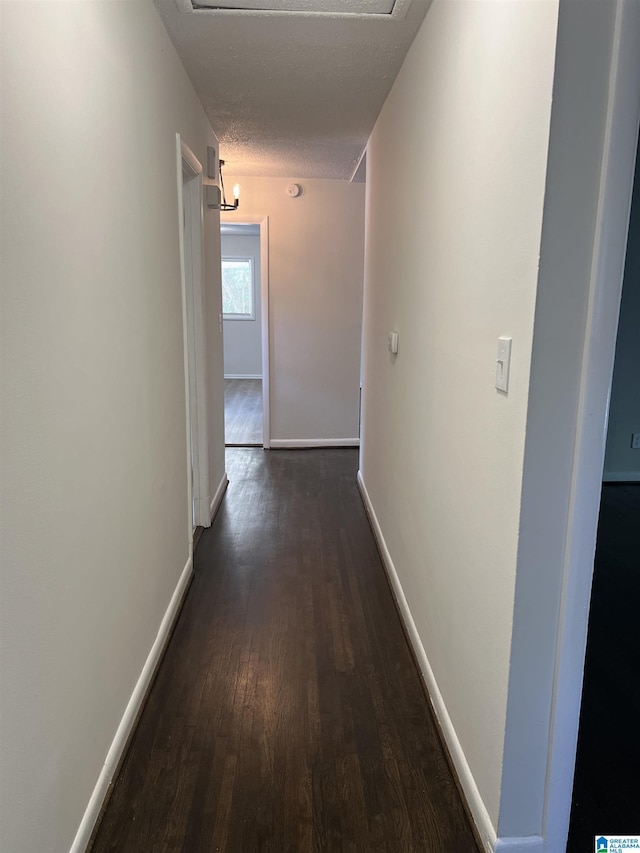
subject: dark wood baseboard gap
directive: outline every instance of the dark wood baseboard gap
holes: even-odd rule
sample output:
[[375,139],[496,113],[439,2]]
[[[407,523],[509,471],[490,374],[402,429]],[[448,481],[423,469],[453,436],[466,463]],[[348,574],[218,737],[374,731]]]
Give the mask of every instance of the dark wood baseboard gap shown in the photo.
[[426,698],[432,721],[437,732],[446,760],[479,851],[484,851],[484,845],[470,808],[461,782],[433,703],[429,689],[420,666],[404,621],[403,614],[397,599],[396,593],[387,568],[369,511],[360,488],[358,489],[384,573],[408,649],[416,669],[422,689]]

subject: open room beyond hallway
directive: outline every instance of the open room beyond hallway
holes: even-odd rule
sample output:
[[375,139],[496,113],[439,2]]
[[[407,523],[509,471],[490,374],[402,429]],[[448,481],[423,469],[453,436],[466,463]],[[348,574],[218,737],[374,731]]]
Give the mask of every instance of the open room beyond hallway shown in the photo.
[[195,557],[195,577],[100,827],[92,853],[176,850],[239,853],[297,851],[428,851],[432,853],[477,853],[475,841],[447,762],[413,658],[409,650],[356,485],[357,450],[264,451],[260,449],[227,450],[228,491],[213,526],[204,532]]
[[590,848],[595,836],[616,827],[622,832],[636,833],[639,829],[640,777],[638,773],[640,746],[637,733],[640,710],[640,692],[637,672],[640,655],[640,621],[637,614],[640,597],[639,555],[640,551],[640,483],[605,483],[603,487],[594,573],[577,756],[573,795],[573,804],[568,853],[579,853]]
[[262,445],[263,439],[263,420],[262,379],[225,379],[225,442],[227,446],[241,446]]

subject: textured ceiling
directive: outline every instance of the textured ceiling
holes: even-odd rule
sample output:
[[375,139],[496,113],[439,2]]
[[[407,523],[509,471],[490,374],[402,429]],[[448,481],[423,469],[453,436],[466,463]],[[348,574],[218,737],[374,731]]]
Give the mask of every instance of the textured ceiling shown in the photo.
[[285,177],[351,179],[380,110],[428,8],[430,0],[403,0],[395,5],[403,12],[397,16],[369,14],[343,15],[274,12],[184,11],[191,8],[188,0],[155,0],[157,9],[200,98],[218,138],[228,174]]

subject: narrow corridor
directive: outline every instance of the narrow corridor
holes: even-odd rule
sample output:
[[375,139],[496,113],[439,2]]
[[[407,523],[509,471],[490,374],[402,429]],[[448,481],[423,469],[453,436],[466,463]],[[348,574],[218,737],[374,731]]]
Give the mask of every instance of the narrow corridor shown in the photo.
[[260,449],[234,449],[227,451],[228,492],[212,528],[203,533],[195,558],[195,577],[92,848],[94,853],[162,853],[166,851],[250,853],[257,851],[428,851],[432,853],[474,853],[478,849],[445,757],[395,607],[356,486],[357,450],[264,451]]

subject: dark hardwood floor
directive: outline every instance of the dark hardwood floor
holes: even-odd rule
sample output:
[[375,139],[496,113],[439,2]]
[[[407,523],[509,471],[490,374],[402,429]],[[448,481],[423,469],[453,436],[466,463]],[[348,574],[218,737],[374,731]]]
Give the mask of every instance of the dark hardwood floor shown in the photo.
[[262,446],[263,440],[263,416],[262,379],[225,379],[225,441],[228,446]]
[[640,834],[640,594],[640,484],[621,485],[603,485],[592,593],[583,692],[568,851],[574,853],[593,849],[593,836],[603,834]]
[[478,849],[444,753],[393,601],[356,486],[357,450],[264,451],[260,449],[233,449],[227,453],[230,486],[214,525],[202,534],[195,560],[195,577],[95,840],[92,853],[162,853],[166,851],[250,853],[257,851],[304,853],[311,851],[477,853]]

